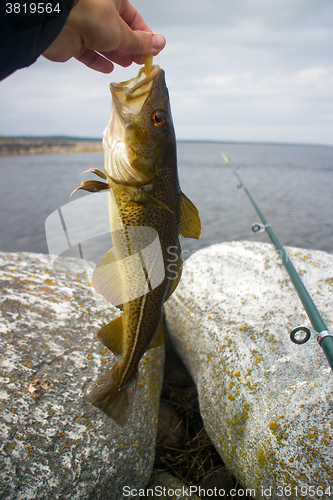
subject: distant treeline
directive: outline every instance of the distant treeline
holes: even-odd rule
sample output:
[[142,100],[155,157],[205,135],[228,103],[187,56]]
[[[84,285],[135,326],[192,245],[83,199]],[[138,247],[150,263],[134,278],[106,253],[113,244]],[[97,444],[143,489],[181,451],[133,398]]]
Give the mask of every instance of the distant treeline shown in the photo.
[[97,139],[64,137],[0,137],[0,156],[24,155],[37,154],[62,153],[98,152],[102,150],[102,141]]

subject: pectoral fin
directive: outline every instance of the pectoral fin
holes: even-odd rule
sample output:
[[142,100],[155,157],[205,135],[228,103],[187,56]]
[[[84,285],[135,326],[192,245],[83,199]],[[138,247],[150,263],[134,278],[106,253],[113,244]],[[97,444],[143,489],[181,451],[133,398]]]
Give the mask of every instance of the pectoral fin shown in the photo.
[[117,266],[117,260],[113,249],[105,254],[97,264],[92,277],[92,285],[106,300],[116,306],[123,304],[123,296],[122,285]]
[[143,206],[150,206],[166,210],[173,214],[173,211],[166,205],[149,194],[147,192],[144,188],[125,187],[124,189],[129,199],[129,203],[133,202]]
[[164,341],[163,321],[161,320],[159,324],[158,328],[152,340],[150,346],[149,344],[148,350],[153,348],[159,346],[163,345]]
[[83,181],[78,188],[77,188],[72,192],[70,196],[76,192],[76,191],[81,189],[84,190],[91,192],[96,192],[108,190],[109,188],[108,184],[105,183],[100,181],[90,180],[86,180],[88,181]]
[[181,196],[180,211],[180,235],[184,237],[190,238],[194,238],[198,239],[200,235],[201,231],[201,224],[198,211],[195,206],[183,192]]
[[122,316],[121,315],[112,321],[101,328],[97,334],[97,338],[111,351],[116,355],[119,356],[123,355],[124,349],[123,323]]
[[141,190],[139,200],[138,199],[137,203],[148,206],[153,206],[158,208],[167,210],[171,213],[173,214],[173,212],[170,208],[147,193]]

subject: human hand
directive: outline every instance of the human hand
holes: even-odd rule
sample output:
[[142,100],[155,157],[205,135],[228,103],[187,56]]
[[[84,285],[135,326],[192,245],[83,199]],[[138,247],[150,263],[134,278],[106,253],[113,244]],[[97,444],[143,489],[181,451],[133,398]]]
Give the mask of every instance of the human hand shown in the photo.
[[153,34],[136,9],[126,0],[79,0],[70,13],[64,27],[58,36],[48,48],[43,52],[43,56],[52,61],[59,62],[64,62],[74,57],[90,68],[103,73],[111,73],[114,68],[113,62],[125,67],[130,65],[133,61],[139,64],[143,64],[145,55],[151,54],[156,55],[165,47],[165,40],[163,36]]

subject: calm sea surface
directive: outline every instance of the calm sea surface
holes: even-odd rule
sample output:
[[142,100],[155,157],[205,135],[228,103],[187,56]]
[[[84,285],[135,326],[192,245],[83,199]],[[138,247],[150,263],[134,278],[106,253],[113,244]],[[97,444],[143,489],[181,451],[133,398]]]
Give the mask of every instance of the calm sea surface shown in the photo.
[[[199,209],[203,230],[199,240],[181,239],[185,259],[196,250],[215,243],[233,240],[271,241],[265,233],[255,235],[251,230],[252,223],[260,221],[244,191],[236,188],[238,181],[230,169],[223,161],[220,155],[221,150],[231,159],[234,166],[240,167],[240,175],[283,244],[300,247],[324,250],[333,254],[333,147],[244,144],[178,142],[178,167],[182,189]],[[49,253],[45,233],[45,221],[50,214],[71,201],[83,197],[85,193],[76,193],[70,200],[69,195],[84,179],[95,177],[80,173],[92,167],[103,168],[103,153],[71,154],[0,157],[0,251],[26,251]],[[110,248],[109,239],[96,238],[84,247],[83,257],[96,261]],[[106,218],[97,212],[92,224],[97,228]],[[73,249],[66,254],[79,256],[77,248]]]

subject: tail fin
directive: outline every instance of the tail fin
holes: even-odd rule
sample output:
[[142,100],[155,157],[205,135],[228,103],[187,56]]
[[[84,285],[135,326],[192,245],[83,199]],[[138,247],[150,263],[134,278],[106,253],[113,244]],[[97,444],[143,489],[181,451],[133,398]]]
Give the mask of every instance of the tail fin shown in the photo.
[[119,390],[114,382],[113,372],[113,368],[101,376],[94,382],[89,385],[84,394],[87,400],[102,410],[120,426],[124,426],[128,419],[133,403],[137,385],[138,375],[126,386]]

